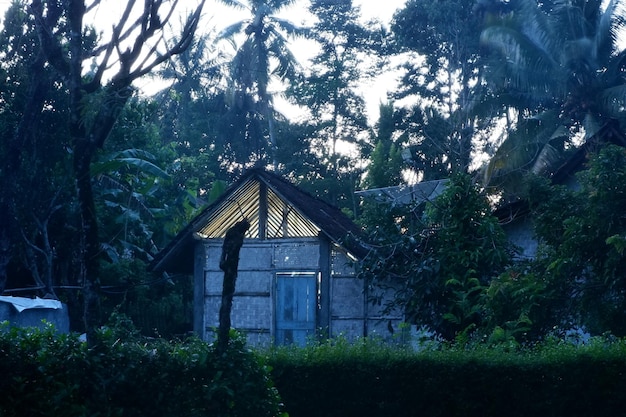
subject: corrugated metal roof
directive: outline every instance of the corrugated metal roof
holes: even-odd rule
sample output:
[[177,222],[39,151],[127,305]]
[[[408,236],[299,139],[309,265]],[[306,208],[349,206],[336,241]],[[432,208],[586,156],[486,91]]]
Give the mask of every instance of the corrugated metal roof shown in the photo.
[[[223,238],[230,227],[239,221],[245,218],[250,222],[251,226],[246,234],[246,238],[260,238],[317,237],[320,231],[318,227],[292,205],[280,197],[274,190],[263,183],[256,177],[252,177],[240,185],[228,198],[224,200],[213,209],[212,213],[196,231],[196,236],[202,238]],[[266,192],[261,192],[262,186],[268,187]]]
[[373,198],[377,201],[398,205],[419,204],[425,201],[432,201],[444,191],[448,183],[448,179],[439,180],[426,181],[411,185],[405,185],[357,191],[357,195]]

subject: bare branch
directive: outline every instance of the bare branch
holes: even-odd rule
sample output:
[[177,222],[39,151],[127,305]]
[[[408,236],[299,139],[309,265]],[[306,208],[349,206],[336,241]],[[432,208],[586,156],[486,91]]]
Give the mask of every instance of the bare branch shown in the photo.
[[[114,50],[117,49],[124,38],[121,34],[122,30],[125,26],[129,18],[131,12],[137,0],[129,0],[127,5],[118,23],[113,26],[111,40],[100,48],[97,48],[91,56],[97,56],[103,51],[105,51],[103,59],[100,65],[99,65],[93,78],[89,83],[85,85],[85,91],[89,92],[93,92],[100,87],[103,75],[109,67],[109,60]],[[136,25],[131,25],[127,30],[124,36],[128,37]]]
[[93,0],[91,4],[87,4],[86,7],[86,12],[88,13],[92,10],[97,7],[101,4],[101,0]]
[[[167,49],[165,53],[157,55],[152,62],[148,63],[145,59],[140,66],[129,74],[132,79],[136,79],[151,72],[156,67],[175,56],[184,52],[189,47],[192,42],[198,25],[205,0],[202,0],[201,4],[196,9],[192,15],[190,15],[181,34],[180,39],[173,45]],[[154,53],[156,51],[153,47],[150,52]]]

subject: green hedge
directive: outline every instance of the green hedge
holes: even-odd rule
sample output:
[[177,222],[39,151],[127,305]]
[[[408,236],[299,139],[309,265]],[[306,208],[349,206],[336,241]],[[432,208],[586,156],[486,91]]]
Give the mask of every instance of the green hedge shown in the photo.
[[235,339],[225,355],[217,355],[211,346],[196,339],[179,342],[140,339],[130,327],[127,332],[119,329],[102,329],[94,346],[91,350],[75,335],[57,335],[52,328],[44,330],[9,328],[6,324],[0,333],[0,417],[25,416],[96,416],[101,417],[144,416],[175,417],[198,416],[279,416],[279,397],[271,381],[268,368],[262,364],[259,356],[246,349],[241,339]]
[[456,417],[466,416],[529,417],[626,416],[626,344],[620,343],[582,347],[562,346],[525,351],[509,352],[498,349],[451,350],[416,353],[399,351],[382,347],[374,348],[365,345],[352,347],[320,347],[301,350],[280,350],[272,353],[273,378],[285,404],[285,408],[291,417],[399,416]]
[[123,322],[99,332],[96,344],[90,349],[74,335],[57,335],[52,328],[43,330],[0,327],[0,416],[78,416],[118,417],[131,416],[260,416],[281,415],[278,392],[290,417],[401,416],[451,417],[460,416],[535,417],[626,416],[626,342],[598,340],[581,347],[554,343],[530,349],[475,347],[471,349],[445,348],[417,353],[368,341],[350,343],[341,340],[302,349],[282,348],[260,353],[247,350],[241,338],[235,338],[226,354],[218,355],[210,345],[195,339],[178,342],[140,339],[132,328]]

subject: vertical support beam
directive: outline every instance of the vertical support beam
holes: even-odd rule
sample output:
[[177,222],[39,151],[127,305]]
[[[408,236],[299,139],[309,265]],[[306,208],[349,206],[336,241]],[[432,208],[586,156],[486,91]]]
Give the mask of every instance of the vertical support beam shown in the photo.
[[319,261],[320,275],[319,289],[318,290],[320,295],[319,302],[319,311],[317,327],[321,329],[321,333],[327,337],[330,337],[331,333],[331,282],[332,278],[331,273],[331,245],[328,239],[320,233],[319,238],[320,243],[319,248],[320,257]]
[[363,320],[363,337],[368,337],[369,327],[369,288],[367,284],[367,280],[362,278],[363,284],[363,295],[364,299],[363,300],[364,304],[363,309],[364,315]]
[[287,238],[289,237],[288,222],[288,217],[290,209],[286,202],[283,202],[282,217],[281,221],[282,235],[283,238]]
[[267,237],[268,210],[268,194],[267,185],[263,181],[259,181],[259,226],[258,234],[260,240],[265,240]]
[[205,320],[206,298],[206,275],[205,271],[206,255],[206,248],[203,240],[195,241],[194,250],[194,289],[193,326],[194,333],[203,340],[206,340],[206,325]]

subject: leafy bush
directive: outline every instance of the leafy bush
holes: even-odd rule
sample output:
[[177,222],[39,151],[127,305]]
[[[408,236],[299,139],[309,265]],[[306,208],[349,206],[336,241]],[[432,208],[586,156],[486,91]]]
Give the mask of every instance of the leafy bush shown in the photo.
[[375,341],[362,340],[354,344],[339,340],[304,348],[277,348],[268,353],[273,369],[273,376],[290,417],[377,416],[409,416],[448,417],[475,416],[492,417],[541,416],[568,417],[596,415],[623,415],[626,404],[626,341],[608,342],[604,339],[594,339],[579,346],[564,341],[549,340],[539,345],[523,348],[516,345],[478,346],[457,345],[417,352],[389,347]]
[[154,277],[147,269],[146,263],[136,258],[130,259],[120,259],[115,262],[101,262],[101,282],[106,284],[100,302],[105,318],[116,311],[130,317],[137,328],[143,336],[171,338],[185,334],[193,329],[192,320],[192,310],[193,288],[192,279],[188,277],[178,277],[173,280],[162,277]]
[[252,351],[247,350],[241,338],[235,336],[226,354],[217,355],[213,347],[197,339],[175,342],[160,339],[148,340],[141,338],[128,321],[118,317],[115,326],[101,329],[94,347],[90,349],[75,335],[57,335],[51,327],[44,330],[3,327],[0,333],[0,371],[3,377],[0,381],[0,415],[4,417],[21,416],[83,416],[87,415],[110,416],[279,416],[279,396],[270,379],[269,370]]
[[490,281],[504,271],[510,263],[513,250],[496,218],[491,216],[487,195],[465,174],[456,174],[451,177],[442,193],[424,207],[390,206],[387,215],[387,227],[381,227],[382,221],[370,223],[368,240],[377,250],[372,250],[360,266],[360,276],[367,280],[369,293],[373,302],[382,303],[389,292],[393,292],[393,300],[387,301],[389,310],[396,308],[403,312],[408,321],[430,327],[449,340],[459,337],[465,337],[476,329],[486,325],[484,298]]
[[622,147],[609,145],[590,155],[587,169],[577,173],[578,187],[572,188],[561,185],[554,185],[546,178],[528,177],[526,196],[531,212],[534,230],[540,244],[535,258],[527,265],[518,265],[491,283],[488,302],[492,314],[491,319],[504,328],[522,318],[526,318],[531,336],[537,337],[554,327],[582,326],[597,334],[608,332],[620,336],[626,336],[626,255],[625,251],[626,221],[623,210],[626,205],[626,150]]

